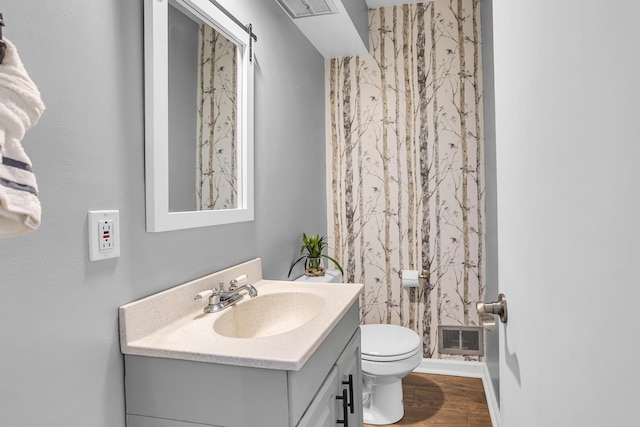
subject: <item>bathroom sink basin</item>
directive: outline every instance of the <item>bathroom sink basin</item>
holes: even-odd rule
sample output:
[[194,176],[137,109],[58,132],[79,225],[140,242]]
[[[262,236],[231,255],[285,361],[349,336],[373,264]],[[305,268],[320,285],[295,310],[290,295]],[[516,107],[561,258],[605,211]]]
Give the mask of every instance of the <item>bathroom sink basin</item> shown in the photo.
[[314,294],[302,292],[281,292],[261,295],[254,298],[244,300],[227,309],[215,320],[213,328],[216,333],[225,337],[238,338],[258,338],[281,334],[295,329],[307,323],[320,313],[324,305],[324,298]]
[[[213,273],[129,303],[119,308],[120,339],[122,352],[127,355],[165,358],[245,367],[299,371],[345,316],[354,316],[353,311],[363,290],[363,285],[350,283],[332,284],[309,282],[265,280],[262,276],[260,259],[256,259]],[[242,275],[247,275],[258,293],[254,299],[245,294],[243,299],[221,311],[205,313],[208,300],[194,301],[194,296],[220,283],[226,283]]]

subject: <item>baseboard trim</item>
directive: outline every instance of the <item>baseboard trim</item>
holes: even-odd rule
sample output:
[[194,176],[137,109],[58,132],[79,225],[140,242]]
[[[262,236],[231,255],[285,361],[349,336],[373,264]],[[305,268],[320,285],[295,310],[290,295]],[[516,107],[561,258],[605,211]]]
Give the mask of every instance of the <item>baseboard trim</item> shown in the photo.
[[497,399],[491,376],[486,363],[483,363],[483,384],[487,398],[487,402],[489,407],[492,423],[494,427],[500,427],[500,414],[499,403]]
[[500,423],[499,408],[495,392],[486,363],[456,360],[436,359],[427,359],[425,358],[414,372],[442,375],[460,376],[474,378],[480,378],[482,379],[491,419],[492,423],[494,427],[500,427]]

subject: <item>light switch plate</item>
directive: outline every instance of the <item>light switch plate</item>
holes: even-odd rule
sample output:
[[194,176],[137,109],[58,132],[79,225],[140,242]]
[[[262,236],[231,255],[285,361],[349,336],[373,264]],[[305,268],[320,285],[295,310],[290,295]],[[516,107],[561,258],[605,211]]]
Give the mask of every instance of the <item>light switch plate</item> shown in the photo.
[[119,221],[119,210],[104,210],[102,211],[88,211],[88,229],[89,251],[89,257],[90,261],[96,261],[118,257],[120,256]]

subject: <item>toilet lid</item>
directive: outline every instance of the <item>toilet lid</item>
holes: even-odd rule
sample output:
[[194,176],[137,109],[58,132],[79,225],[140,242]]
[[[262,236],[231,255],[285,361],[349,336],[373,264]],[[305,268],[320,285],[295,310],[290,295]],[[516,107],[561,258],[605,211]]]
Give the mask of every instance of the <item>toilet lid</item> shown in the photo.
[[374,360],[397,360],[410,357],[419,351],[421,343],[420,337],[416,333],[410,329],[396,325],[378,324],[372,325],[361,325],[361,351],[363,359]]

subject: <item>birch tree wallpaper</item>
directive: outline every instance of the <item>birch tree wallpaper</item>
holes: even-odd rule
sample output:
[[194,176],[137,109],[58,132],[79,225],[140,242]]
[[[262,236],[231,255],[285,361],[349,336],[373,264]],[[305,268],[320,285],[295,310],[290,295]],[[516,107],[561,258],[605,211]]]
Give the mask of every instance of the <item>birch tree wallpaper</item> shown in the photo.
[[[424,358],[458,358],[462,356],[438,355],[437,325],[479,325],[474,302],[484,299],[484,212],[481,59],[479,0],[436,0],[432,2],[386,7],[369,11],[370,53],[366,55],[331,59],[326,64],[328,142],[327,147],[328,238],[335,256],[345,269],[344,281],[365,283],[361,312],[363,323],[388,323],[410,327],[422,337]],[[398,270],[420,270],[428,276],[418,288],[401,288]]]
[[236,53],[236,46],[224,36],[208,25],[200,24],[198,40],[199,46],[197,77],[197,135],[196,210],[228,209],[237,208],[236,165],[237,158],[236,137],[236,72],[237,68]]

